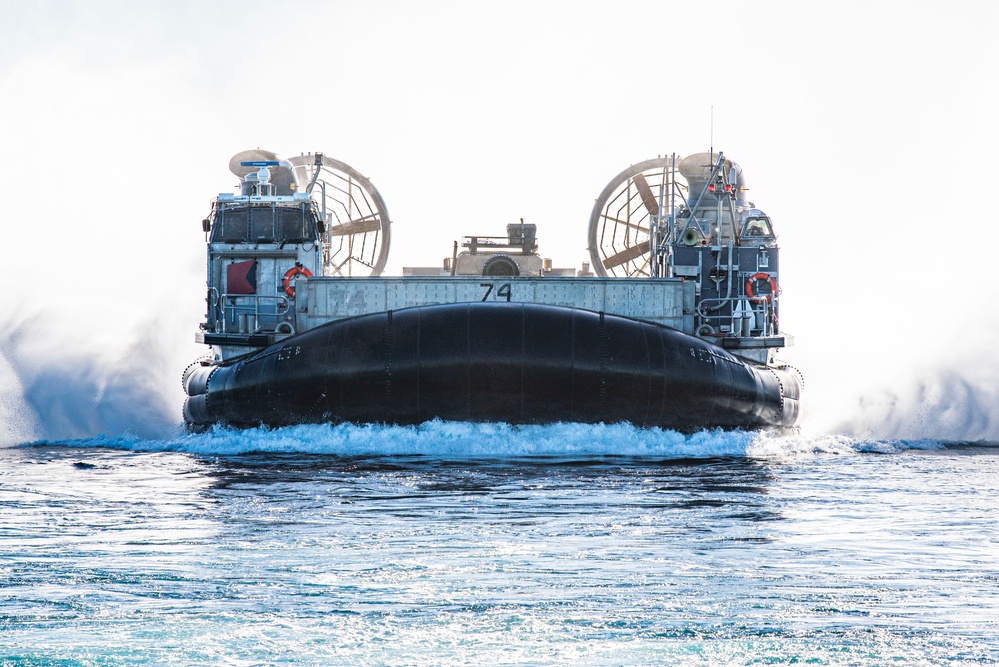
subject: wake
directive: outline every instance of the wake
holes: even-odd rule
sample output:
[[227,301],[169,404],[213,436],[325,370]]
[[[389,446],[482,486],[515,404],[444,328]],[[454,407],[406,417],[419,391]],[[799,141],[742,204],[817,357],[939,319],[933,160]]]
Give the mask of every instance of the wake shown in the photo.
[[417,426],[365,425],[305,425],[277,428],[234,429],[219,426],[202,433],[185,433],[180,429],[171,437],[150,439],[128,434],[59,441],[45,440],[30,444],[86,448],[106,448],[143,452],[180,452],[204,456],[232,456],[256,453],[327,455],[346,457],[415,456],[449,460],[541,458],[590,459],[597,457],[623,457],[666,460],[730,457],[753,459],[783,459],[819,455],[848,455],[862,453],[892,454],[915,449],[943,449],[955,443],[933,440],[878,440],[839,435],[806,435],[768,431],[739,431],[705,430],[690,434],[656,428],[640,428],[627,424],[597,424],[563,423],[541,426],[517,426],[501,423],[444,422],[436,420]]

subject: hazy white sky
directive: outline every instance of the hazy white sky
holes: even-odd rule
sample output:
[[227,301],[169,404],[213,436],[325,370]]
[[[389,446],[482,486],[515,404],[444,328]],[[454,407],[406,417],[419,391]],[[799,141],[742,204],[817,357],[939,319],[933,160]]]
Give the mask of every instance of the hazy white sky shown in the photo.
[[993,158],[999,151],[996,123],[999,9],[982,2],[520,2],[222,2],[0,1],[0,182],[7,196],[1,309],[14,323],[39,312],[50,336],[37,341],[39,358],[56,348],[123,349],[156,329],[169,370],[202,351],[190,341],[203,312],[204,248],[200,224],[215,193],[234,189],[227,159],[239,150],[260,146],[287,156],[317,150],[347,162],[374,180],[394,221],[390,273],[411,264],[437,264],[460,234],[498,232],[521,217],[538,224],[541,252],[562,266],[585,261],[586,226],[593,200],[608,181],[629,164],[664,153],[707,150],[714,106],[714,146],[743,165],[754,202],[773,216],[782,244],[782,325],[797,335],[798,346],[786,355],[802,366],[820,406],[836,406],[914,366],[995,360],[996,335],[977,316],[997,303],[990,245],[995,232]]

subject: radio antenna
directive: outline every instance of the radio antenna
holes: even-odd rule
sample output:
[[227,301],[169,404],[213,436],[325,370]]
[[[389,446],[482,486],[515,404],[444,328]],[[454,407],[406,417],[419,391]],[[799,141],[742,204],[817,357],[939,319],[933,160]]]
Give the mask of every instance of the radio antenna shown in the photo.
[[710,107],[710,130],[709,134],[710,154],[710,158],[713,165],[714,160],[713,153],[713,104]]

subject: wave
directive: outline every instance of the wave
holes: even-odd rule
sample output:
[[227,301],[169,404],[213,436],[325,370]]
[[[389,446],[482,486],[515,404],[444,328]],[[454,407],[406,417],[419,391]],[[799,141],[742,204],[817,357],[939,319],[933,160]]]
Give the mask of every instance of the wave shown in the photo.
[[279,428],[233,429],[219,426],[198,434],[179,432],[169,438],[149,439],[129,434],[60,441],[40,441],[32,444],[85,448],[106,448],[143,452],[181,452],[206,456],[232,456],[258,453],[328,455],[349,457],[412,456],[446,459],[509,459],[538,457],[580,460],[598,457],[622,457],[664,459],[701,459],[727,457],[754,459],[784,459],[819,454],[838,455],[864,453],[892,454],[915,449],[932,450],[967,444],[932,440],[877,440],[838,435],[805,436],[794,432],[705,430],[689,434],[655,428],[640,428],[627,424],[597,424],[563,423],[541,426],[518,426],[501,423],[444,422],[435,420],[418,426],[366,425],[303,425]]
[[849,416],[834,427],[836,431],[858,437],[872,437],[886,433],[901,438],[923,437],[939,439],[992,440],[999,438],[999,395],[995,383],[995,364],[980,364],[966,364],[961,372],[949,368],[925,370],[895,387],[885,387],[877,391],[870,391],[858,398],[856,405],[846,412]]
[[253,430],[215,429],[201,435],[185,434],[179,423],[183,394],[178,381],[180,371],[195,355],[177,344],[173,332],[184,327],[164,317],[142,320],[113,348],[96,340],[65,344],[64,322],[44,311],[8,321],[0,330],[0,447],[36,442],[223,455],[256,452],[291,452],[345,455],[500,456],[640,456],[670,458],[727,456],[746,457],[792,456],[815,453],[886,452],[935,447],[937,442],[999,442],[999,395],[994,380],[999,366],[977,352],[999,344],[993,330],[968,338],[967,350],[922,368],[891,375],[882,387],[844,385],[828,375],[815,386],[806,387],[802,431],[810,435],[710,430],[687,435],[663,429],[639,429],[626,425],[560,424],[549,426],[432,422],[416,427],[328,425]]
[[165,437],[176,430],[179,421],[182,392],[179,381],[184,362],[176,358],[166,328],[157,320],[141,321],[115,346],[82,337],[70,344],[65,335],[65,322],[48,312],[31,314],[0,324],[0,447],[34,439],[87,438],[99,433],[132,433],[147,438]]

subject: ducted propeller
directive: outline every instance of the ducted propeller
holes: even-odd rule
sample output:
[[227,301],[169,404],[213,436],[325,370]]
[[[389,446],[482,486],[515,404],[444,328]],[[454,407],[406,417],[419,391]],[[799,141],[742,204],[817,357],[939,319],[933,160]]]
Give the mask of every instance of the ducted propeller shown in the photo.
[[589,249],[594,270],[600,276],[653,276],[651,264],[652,226],[658,224],[661,208],[659,198],[650,182],[654,183],[656,189],[667,191],[675,174],[675,157],[668,157],[649,160],[636,164],[620,173],[604,188],[594,205],[589,224]]
[[390,219],[383,199],[370,180],[345,163],[318,153],[293,157],[289,160],[302,190],[308,191],[325,225],[324,241],[328,244],[324,273],[328,275],[354,276],[381,275],[387,261],[390,243]]

